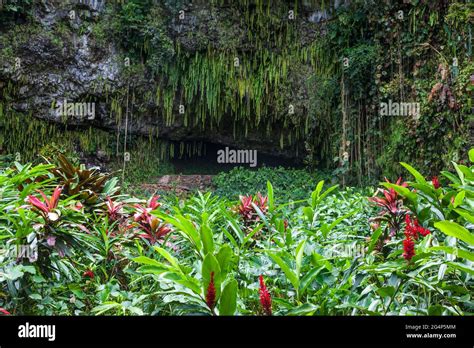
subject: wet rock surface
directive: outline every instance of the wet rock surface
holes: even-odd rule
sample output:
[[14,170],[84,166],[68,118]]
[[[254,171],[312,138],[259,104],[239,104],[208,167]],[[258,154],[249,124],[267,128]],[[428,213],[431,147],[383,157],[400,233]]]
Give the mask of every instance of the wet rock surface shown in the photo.
[[[111,117],[111,101],[105,97],[124,90],[127,83],[123,74],[123,53],[119,44],[107,37],[106,42],[98,42],[94,39],[93,24],[103,20],[104,2],[83,0],[74,2],[48,1],[39,3],[33,10],[34,28],[26,41],[19,44],[0,66],[0,86],[8,81],[20,86],[20,90],[12,105],[18,111],[27,113],[31,112],[34,117],[71,126],[92,126],[113,131],[117,129],[117,121]],[[134,115],[128,126],[131,134],[149,135],[151,130],[162,139],[176,141],[211,141],[217,144],[254,149],[288,158],[296,157],[293,149],[281,148],[279,135],[285,131],[285,126],[276,124],[268,136],[262,129],[250,129],[244,137],[235,137],[232,126],[234,121],[229,115],[224,115],[220,126],[204,130],[199,126],[185,126],[184,116],[177,114],[172,124],[165,124],[162,107],[151,101],[141,100],[143,91],[153,90],[158,78],[151,78],[146,75],[132,81],[138,91],[135,103],[140,106],[132,111]],[[177,40],[183,48],[192,52],[204,49],[211,45],[225,48],[230,42],[243,50],[254,49],[246,40],[245,28],[239,27],[240,17],[229,8],[223,7],[217,11],[203,4],[191,4],[185,7],[185,20],[172,19],[167,30],[172,39]],[[58,114],[57,105],[64,102],[95,102],[95,117],[63,117]],[[300,107],[305,103],[306,87],[303,78],[301,83],[293,81],[290,89],[296,93],[295,107]],[[305,31],[304,40],[313,40],[317,32],[311,25],[314,16],[308,10],[300,27]],[[0,49],[5,43],[6,35],[0,33]],[[5,34],[15,29],[14,25],[6,28]],[[21,61],[20,67],[15,66],[17,58]],[[68,29],[63,31],[56,29],[62,26]]]

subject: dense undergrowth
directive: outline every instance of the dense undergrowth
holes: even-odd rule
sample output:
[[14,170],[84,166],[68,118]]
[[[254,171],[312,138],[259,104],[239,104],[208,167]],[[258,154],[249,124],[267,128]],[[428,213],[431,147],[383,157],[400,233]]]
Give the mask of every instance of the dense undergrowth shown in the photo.
[[0,299],[0,308],[4,314],[94,315],[99,314],[134,315],[398,315],[472,315],[474,243],[474,150],[470,150],[471,166],[454,164],[455,172],[444,171],[437,177],[426,178],[407,163],[401,164],[409,181],[383,182],[378,190],[367,188],[368,195],[351,188],[344,189],[318,182],[304,199],[290,200],[286,188],[278,188],[269,181],[259,191],[236,201],[210,193],[198,192],[184,199],[153,196],[143,200],[120,192],[117,178],[73,164],[61,155],[38,164],[4,163],[0,172]]

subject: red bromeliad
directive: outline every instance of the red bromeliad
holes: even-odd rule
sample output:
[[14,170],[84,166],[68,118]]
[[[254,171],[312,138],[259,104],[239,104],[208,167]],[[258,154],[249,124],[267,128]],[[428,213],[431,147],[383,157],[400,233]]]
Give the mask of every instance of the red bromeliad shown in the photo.
[[272,314],[272,305],[271,296],[265,285],[264,280],[262,275],[260,275],[259,278],[260,288],[259,290],[260,302],[263,310],[266,315],[271,316]]
[[139,204],[136,204],[135,207],[138,211],[137,212],[134,216],[135,221],[145,220],[150,214],[150,212],[154,210],[160,206],[161,204],[157,202],[160,196],[152,196],[148,202],[146,208]]
[[[407,211],[404,207],[403,201],[403,197],[399,197],[398,193],[392,188],[388,189],[378,189],[373,197],[368,198],[369,201],[382,208],[378,215],[376,217],[369,219],[369,222],[378,228],[382,222],[386,222],[386,227],[384,231],[384,236],[380,240],[376,248],[380,250],[383,248],[385,241],[388,241],[400,231],[403,218]],[[402,182],[402,178],[399,178],[395,184],[404,187],[408,186],[407,182]],[[378,197],[379,192],[383,194],[383,197]],[[385,178],[386,182],[390,183],[390,181]]]
[[211,272],[210,276],[210,280],[209,284],[207,288],[206,295],[206,303],[211,310],[213,310],[215,305],[216,296],[216,292],[214,280],[214,272]]
[[240,203],[238,206],[238,211],[241,216],[244,220],[249,220],[252,218],[253,208],[252,206],[253,198],[250,194],[250,196],[241,196],[240,199]]
[[172,231],[167,225],[163,224],[161,220],[156,217],[149,215],[146,219],[139,222],[139,228],[143,231],[147,233],[138,235],[143,238],[148,239],[153,244]]
[[112,222],[117,221],[120,217],[124,203],[120,203],[114,202],[111,198],[107,196],[107,202],[105,203],[107,208],[107,214],[110,222]]
[[0,307],[0,313],[4,314],[5,315],[11,315],[11,313],[6,310],[5,309]]
[[148,208],[152,209],[153,210],[159,207],[161,204],[157,202],[160,197],[159,195],[157,196],[152,196],[148,203]]
[[49,220],[54,221],[58,218],[57,214],[53,214],[53,210],[57,208],[57,207],[62,189],[60,186],[57,186],[54,191],[50,199],[45,195],[42,191],[38,190],[44,201],[44,203],[36,197],[31,195],[28,196],[27,200],[33,207],[45,220]]
[[146,233],[138,235],[143,238],[148,239],[153,244],[170,232],[172,230],[167,225],[162,223],[160,219],[150,214],[150,212],[159,207],[161,205],[157,201],[160,196],[153,196],[149,201],[146,208],[140,205],[135,206],[138,210],[134,217],[134,221],[137,222],[140,229]]
[[[379,206],[385,208],[389,213],[396,214],[400,209],[401,201],[398,197],[398,193],[392,188],[388,190],[384,190],[378,189],[373,197],[368,198],[369,201],[374,203]],[[403,187],[407,187],[409,185],[405,182],[402,182],[402,178],[400,177],[395,184]],[[375,197],[380,191],[384,197]],[[391,183],[386,177],[385,180],[386,182]]]
[[268,207],[267,202],[269,197],[263,196],[259,193],[257,193],[257,196],[253,197],[251,195],[247,196],[240,196],[240,202],[236,209],[236,210],[243,219],[246,224],[251,224],[251,223],[259,221],[260,218],[257,213],[255,208],[254,208],[253,204],[258,207],[263,214],[267,213]]

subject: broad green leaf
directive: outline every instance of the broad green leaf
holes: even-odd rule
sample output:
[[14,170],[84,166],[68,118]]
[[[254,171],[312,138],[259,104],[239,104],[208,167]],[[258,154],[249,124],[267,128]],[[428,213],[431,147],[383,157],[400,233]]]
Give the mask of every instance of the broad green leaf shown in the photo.
[[434,226],[441,231],[447,235],[452,236],[461,240],[471,245],[474,245],[474,235],[465,228],[454,222],[448,221],[443,221],[435,222]]
[[441,171],[441,174],[448,179],[454,184],[461,184],[461,182],[458,177],[457,177],[453,174],[447,171]]
[[310,304],[311,303],[306,303],[302,305],[293,309],[286,313],[286,315],[291,316],[309,316],[314,314],[314,313],[319,307],[318,305]]
[[320,180],[322,181],[319,181],[314,191],[313,191],[315,199],[319,198],[321,192],[324,184],[324,180]]
[[211,272],[214,272],[214,279],[216,291],[216,299],[220,292],[220,285],[222,281],[221,278],[221,271],[219,263],[215,256],[211,254],[207,254],[204,259],[202,265],[202,280],[203,292],[204,296],[205,296],[211,277]]
[[175,258],[167,251],[161,247],[155,246],[154,249],[155,250],[167,260],[177,271],[181,271],[181,268],[178,260]]
[[38,300],[42,300],[42,296],[41,295],[37,293],[32,293],[34,294],[30,294],[29,296],[31,299]]
[[201,252],[202,246],[202,242],[198,232],[192,222],[185,217],[179,214],[174,217],[162,213],[158,211],[152,211],[151,214],[155,215],[170,223],[186,236],[199,252]]
[[287,278],[296,290],[300,289],[299,288],[299,281],[298,277],[290,268],[281,257],[273,253],[268,252],[268,255],[272,258],[274,262],[278,264],[285,274]]
[[474,215],[471,214],[467,211],[463,209],[455,209],[456,212],[465,219],[471,223],[473,223],[474,225]]
[[452,267],[453,268],[463,271],[472,275],[474,275],[474,269],[471,267],[470,267],[467,265],[455,262],[448,262],[448,265]]
[[234,315],[237,307],[237,297],[238,287],[237,280],[233,279],[225,285],[220,298],[219,307],[219,315]]
[[145,256],[141,256],[131,259],[135,262],[148,265],[154,265],[159,267],[163,267],[166,266],[162,263],[158,261]]
[[326,190],[325,192],[320,195],[318,199],[314,208],[327,196],[333,191],[338,188],[338,185],[334,185]]
[[460,205],[461,205],[465,197],[466,192],[464,191],[460,191],[455,197],[454,204],[452,205],[456,208]]
[[271,185],[270,181],[267,181],[267,191],[268,203],[269,211],[273,211],[274,207],[274,192],[272,184]]
[[405,197],[409,199],[414,203],[416,204],[417,202],[417,195],[409,190],[408,188],[394,184],[385,182],[384,183],[380,183],[387,188],[393,188],[396,192]]
[[400,162],[400,164],[408,170],[415,178],[418,183],[423,184],[427,184],[425,179],[423,175],[421,175],[418,171],[408,164],[404,162]]
[[341,222],[351,216],[360,211],[359,209],[358,209],[340,217],[333,221],[330,225],[326,225],[324,229],[323,236],[326,237],[329,232]]
[[304,248],[306,241],[307,240],[302,240],[298,245],[296,249],[295,256],[296,270],[296,274],[299,279],[302,262],[303,257],[304,253]]
[[[184,274],[173,272],[166,272],[161,276],[165,279],[171,280],[176,283],[181,285],[189,289],[195,293],[199,295],[201,293],[201,289],[196,279],[191,277]],[[217,292],[217,285],[216,287],[216,294]]]
[[428,315],[431,316],[440,316],[442,315],[445,308],[441,305],[433,305],[428,308]]
[[377,293],[382,297],[392,297],[395,293],[395,287],[391,286],[384,286],[386,287],[381,287],[376,290]]
[[107,302],[103,304],[95,307],[92,309],[92,313],[97,313],[95,314],[100,315],[112,309],[116,308],[120,308],[122,306],[118,303],[114,302]]
[[438,272],[438,278],[437,276],[438,281],[440,281],[444,279],[445,273],[447,269],[447,265],[445,264],[441,264],[443,265],[440,265]]
[[[213,253],[214,251],[214,246],[213,235],[211,230],[207,223],[207,221],[205,221],[201,224],[200,231],[201,237],[202,239],[203,251],[205,255],[209,253]],[[206,213],[202,214],[205,215]]]
[[221,228],[221,229],[232,244],[234,247],[238,249],[239,248],[239,244],[237,243],[235,239],[230,232],[225,229],[226,228]]
[[468,155],[471,162],[474,163],[474,148],[473,148],[469,150]]
[[247,235],[244,239],[243,243],[242,244],[242,248],[244,248],[246,244],[247,244],[249,240],[251,240],[253,236],[261,230],[264,226],[264,224],[259,224],[249,233]]
[[455,255],[455,256],[467,259],[471,261],[474,261],[474,253],[466,250],[449,246],[434,246],[430,248],[429,247],[428,251],[432,250],[435,251],[443,251],[450,254]]
[[223,277],[226,277],[225,276],[231,268],[233,260],[234,254],[230,246],[226,244],[223,244],[216,255],[216,258],[220,266],[221,272],[223,273]]
[[311,222],[313,221],[314,213],[313,209],[310,207],[304,207],[303,210],[303,212],[306,218]]
[[452,163],[458,175],[462,185],[465,185],[464,174],[460,167],[457,163],[453,162]]
[[223,212],[224,217],[225,217],[228,224],[237,236],[241,244],[243,243],[245,236],[245,234],[241,229],[237,221],[226,212]]
[[314,268],[303,276],[301,279],[300,284],[300,288],[299,290],[300,294],[304,294],[305,291],[307,287],[311,284],[315,277],[319,274],[321,270],[325,269],[325,266],[323,266],[318,268]]
[[380,227],[375,230],[370,239],[370,242],[368,248],[368,254],[370,254],[374,249],[376,244],[380,237],[382,233],[382,228]]

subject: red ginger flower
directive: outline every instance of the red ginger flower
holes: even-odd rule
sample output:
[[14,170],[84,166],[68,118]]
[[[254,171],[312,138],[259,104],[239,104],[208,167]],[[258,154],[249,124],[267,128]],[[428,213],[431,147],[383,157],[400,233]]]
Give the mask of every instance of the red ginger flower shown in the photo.
[[5,309],[0,307],[0,313],[4,314],[5,315],[11,315],[11,313],[6,310]]
[[419,235],[425,236],[430,234],[430,230],[426,229],[419,225],[418,219],[411,220],[409,214],[406,214],[405,217],[406,226],[405,227],[405,239],[403,242],[403,247],[404,251],[403,256],[409,262],[415,254],[415,244],[414,240],[418,240]]
[[434,176],[432,179],[432,183],[435,189],[437,189],[441,187],[441,185],[440,184],[437,176]]
[[405,241],[404,239],[403,242],[403,247],[404,251],[403,256],[407,261],[410,261],[415,254],[415,250],[414,248],[415,244],[413,240],[409,237],[406,237]]
[[266,315],[271,316],[272,314],[272,307],[271,296],[265,285],[262,274],[259,277],[260,288],[259,291],[260,298],[260,302],[263,310]]
[[92,279],[94,278],[94,274],[92,270],[88,270],[84,272],[83,275],[84,278],[88,277]]
[[410,237],[416,240],[418,239],[420,233],[423,236],[430,234],[430,230],[426,229],[419,225],[419,223],[417,219],[411,220],[409,215],[407,214],[406,213],[405,219],[406,225],[405,230],[405,234],[408,239]]
[[212,310],[214,309],[216,297],[216,291],[214,281],[214,272],[211,272],[210,276],[210,280],[206,293],[206,302],[209,308]]

